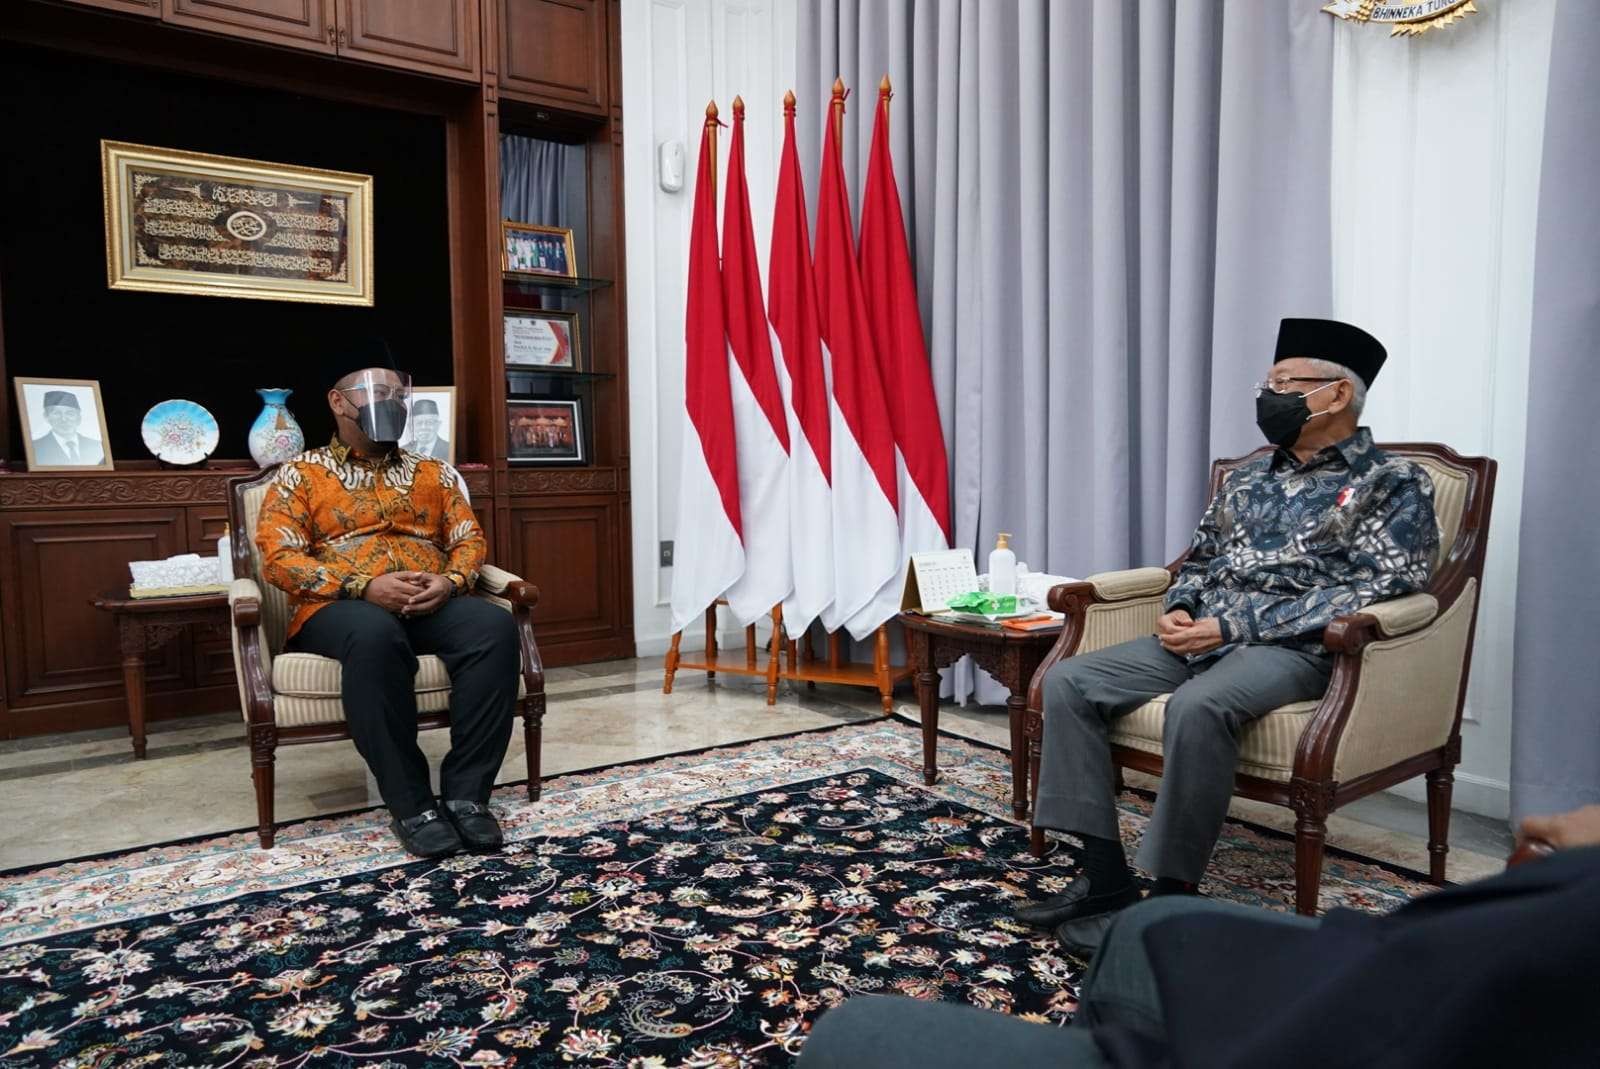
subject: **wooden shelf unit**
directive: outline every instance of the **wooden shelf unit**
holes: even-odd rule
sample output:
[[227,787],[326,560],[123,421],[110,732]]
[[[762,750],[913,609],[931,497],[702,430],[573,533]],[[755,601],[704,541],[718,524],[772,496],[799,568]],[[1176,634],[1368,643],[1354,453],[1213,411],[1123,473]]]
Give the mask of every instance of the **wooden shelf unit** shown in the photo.
[[[502,324],[504,287],[500,266],[500,137],[503,110],[521,131],[585,147],[586,275],[623,278],[623,207],[619,0],[17,0],[0,23],[0,47],[56,57],[63,79],[84,65],[107,62],[221,87],[431,116],[442,125],[446,194],[437,211],[447,227],[448,281],[437,298],[449,310],[449,364],[457,398],[456,451],[490,542],[490,559],[540,585],[543,596],[535,620],[547,666],[634,656],[625,288],[621,283],[589,288],[585,346],[591,353],[593,454],[584,467],[536,468],[508,463]],[[111,725],[123,717],[115,630],[73,584],[107,588],[127,581],[126,562],[188,551],[206,552],[224,523],[226,477],[249,469],[159,470],[119,456],[114,472],[23,472],[10,378],[28,356],[8,333],[15,311],[9,308],[0,339],[0,559],[0,738]],[[188,715],[238,707],[226,635],[175,642],[149,670],[151,717]],[[62,363],[57,375],[95,379],[95,371]],[[384,316],[386,287],[380,271],[374,315]],[[242,439],[246,427],[225,425],[224,440]],[[381,186],[373,199],[381,219],[386,201]],[[81,256],[103,257],[99,241]],[[68,560],[74,574],[54,578]]]

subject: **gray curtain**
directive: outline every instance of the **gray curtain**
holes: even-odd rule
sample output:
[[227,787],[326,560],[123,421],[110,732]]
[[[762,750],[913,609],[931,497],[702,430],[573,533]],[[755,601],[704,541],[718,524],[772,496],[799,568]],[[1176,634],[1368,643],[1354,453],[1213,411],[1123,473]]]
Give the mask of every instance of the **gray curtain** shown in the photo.
[[1596,175],[1600,175],[1600,29],[1591,0],[1563,0],[1556,12],[1549,74],[1535,265],[1525,477],[1521,519],[1514,676],[1511,797],[1513,816],[1562,811],[1600,801],[1600,659],[1588,615],[1600,602],[1600,465],[1594,435],[1600,325],[1600,211],[1595,202]]
[[814,202],[823,116],[836,74],[851,88],[843,158],[853,197],[864,181],[877,85],[886,72],[893,82],[891,136],[952,472],[956,546],[973,546],[982,569],[997,530],[1014,531],[1019,555],[1033,569],[1073,575],[1167,560],[1185,544],[1204,505],[1208,462],[1258,445],[1249,386],[1268,368],[1279,317],[1327,314],[1331,309],[1330,164],[1333,20],[1313,3],[1174,0],[805,0],[797,41],[800,148]]
[[567,226],[565,186],[570,156],[581,150],[573,146],[515,135],[501,135],[500,149],[502,217],[509,220],[551,226]]

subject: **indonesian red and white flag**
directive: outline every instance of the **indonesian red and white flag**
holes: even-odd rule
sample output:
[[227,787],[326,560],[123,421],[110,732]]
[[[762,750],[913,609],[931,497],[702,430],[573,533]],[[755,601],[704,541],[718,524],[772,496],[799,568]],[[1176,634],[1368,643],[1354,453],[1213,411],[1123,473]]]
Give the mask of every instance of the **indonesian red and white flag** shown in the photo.
[[885,83],[880,89],[860,219],[859,266],[872,336],[886,390],[886,401],[895,443],[901,548],[897,574],[852,622],[851,629],[869,630],[899,612],[910,554],[949,548],[951,520],[948,461],[920,315],[916,289],[888,137],[889,86]]
[[803,182],[796,146],[793,92],[785,97],[785,135],[779,170],[768,266],[768,313],[782,358],[777,368],[790,432],[789,494],[794,590],[783,603],[784,625],[790,637],[799,638],[834,600],[834,550],[832,520],[830,402],[822,349]]
[[680,487],[671,604],[674,631],[682,631],[740,578],[745,567],[742,533],[737,452],[730,386],[730,357],[725,336],[724,306],[716,227],[714,143],[709,132],[716,121],[713,114],[703,127],[690,238],[685,329],[685,400]]
[[845,90],[837,81],[825,128],[817,214],[815,266],[822,339],[830,359],[835,599],[822,617],[830,632],[844,625],[857,640],[873,632],[880,621],[870,622],[861,613],[899,572],[900,540],[897,514],[897,482],[894,441],[857,267],[848,197],[839,144]]
[[773,342],[764,304],[746,181],[744,138],[744,104],[736,97],[723,213],[722,268],[727,338],[736,366],[731,375],[732,406],[737,440],[738,473],[745,562],[744,575],[726,592],[730,610],[742,627],[766,616],[793,591],[790,545],[789,482],[790,434],[774,363]]

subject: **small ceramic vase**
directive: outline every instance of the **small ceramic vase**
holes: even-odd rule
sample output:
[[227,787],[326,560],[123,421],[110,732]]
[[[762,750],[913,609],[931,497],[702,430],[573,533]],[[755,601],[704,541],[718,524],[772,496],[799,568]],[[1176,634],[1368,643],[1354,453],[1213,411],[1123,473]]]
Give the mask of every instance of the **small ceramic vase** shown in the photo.
[[250,455],[259,466],[265,467],[286,461],[304,450],[305,442],[302,430],[284,404],[293,390],[276,388],[261,388],[256,391],[264,402],[264,407],[249,431],[248,442]]

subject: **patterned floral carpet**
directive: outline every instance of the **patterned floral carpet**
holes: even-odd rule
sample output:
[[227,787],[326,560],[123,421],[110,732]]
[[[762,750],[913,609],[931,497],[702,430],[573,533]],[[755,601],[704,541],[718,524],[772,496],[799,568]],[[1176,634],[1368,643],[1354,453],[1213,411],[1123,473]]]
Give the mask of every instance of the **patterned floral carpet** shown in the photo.
[[[1081,965],[1059,953],[1052,939],[1010,921],[1011,903],[1056,891],[1074,871],[1070,841],[1042,860],[1027,854],[1025,830],[1010,821],[1008,755],[955,737],[941,739],[941,783],[922,788],[918,729],[889,719],[565,776],[548,782],[541,803],[508,786],[493,800],[513,842],[503,855],[414,863],[398,852],[378,810],[285,827],[269,853],[247,832],[0,876],[0,1065],[8,1069],[134,1065],[245,1067],[564,1064],[699,1067],[786,1064],[798,1053],[812,1019],[856,992],[884,992],[961,1002],[1057,1024],[1071,1020]],[[1207,893],[1285,910],[1292,894],[1292,845],[1279,834],[1230,821],[1213,863]],[[1419,876],[1335,851],[1328,861],[1322,904],[1385,910],[1426,888]],[[1133,791],[1122,796],[1124,838],[1133,846],[1144,827],[1150,800]]]

